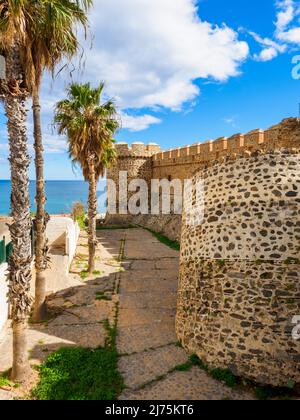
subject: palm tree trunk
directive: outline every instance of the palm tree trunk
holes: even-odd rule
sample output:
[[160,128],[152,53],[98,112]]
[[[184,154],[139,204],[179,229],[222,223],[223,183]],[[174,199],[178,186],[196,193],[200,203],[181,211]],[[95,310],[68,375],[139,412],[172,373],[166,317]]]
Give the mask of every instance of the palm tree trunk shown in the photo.
[[97,243],[96,232],[96,227],[97,205],[97,197],[96,192],[97,184],[96,180],[95,161],[95,157],[92,153],[88,158],[89,170],[89,187],[88,210],[88,216],[89,224],[88,231],[89,239],[88,237],[89,251],[89,265],[88,269],[90,275],[95,271],[95,256]]
[[16,45],[7,52],[6,61],[7,92],[5,96],[5,105],[8,122],[8,131],[10,151],[11,177],[11,213],[13,221],[10,227],[12,246],[12,253],[9,263],[9,299],[13,324],[13,356],[12,379],[16,382],[22,382],[28,379],[28,374],[30,370],[26,342],[27,319],[31,309],[30,287],[32,275],[31,270],[31,226],[29,190],[29,177],[28,172],[30,161],[28,150],[26,123],[27,114],[26,105],[26,89],[23,85],[22,71],[18,46]]
[[45,233],[47,222],[47,217],[45,213],[45,204],[46,200],[45,195],[44,168],[43,148],[42,137],[40,108],[39,91],[39,87],[37,86],[33,93],[33,104],[34,134],[35,163],[36,177],[36,199],[37,211],[35,221],[35,232],[36,236],[35,251],[35,267],[36,271],[35,292],[35,299],[33,315],[33,321],[38,322],[44,320],[47,314],[45,302],[46,296],[46,282],[45,271],[47,267],[47,242]]

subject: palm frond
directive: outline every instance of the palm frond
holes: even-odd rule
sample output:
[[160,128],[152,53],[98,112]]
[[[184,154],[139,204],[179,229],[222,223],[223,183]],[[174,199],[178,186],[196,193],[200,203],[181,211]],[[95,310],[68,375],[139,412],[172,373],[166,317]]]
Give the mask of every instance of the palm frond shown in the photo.
[[53,73],[57,65],[65,57],[68,61],[79,52],[79,45],[77,37],[77,30],[80,25],[87,31],[88,25],[87,12],[93,3],[92,0],[1,0],[0,5],[0,49],[4,51],[12,46],[16,41],[20,47],[23,60],[24,73],[27,85],[30,92],[39,87],[43,70],[46,69]]
[[70,85],[67,91],[67,99],[57,103],[55,113],[54,123],[56,126],[59,134],[66,135],[69,143],[69,154],[72,161],[81,165],[85,179],[89,180],[89,173],[88,158],[91,154],[95,157],[96,175],[98,178],[104,174],[107,167],[114,162],[116,155],[114,136],[119,127],[118,117],[115,105],[111,100],[104,102],[101,106],[101,97],[105,87],[103,82],[96,88],[92,88],[89,83],[83,84],[75,84]]

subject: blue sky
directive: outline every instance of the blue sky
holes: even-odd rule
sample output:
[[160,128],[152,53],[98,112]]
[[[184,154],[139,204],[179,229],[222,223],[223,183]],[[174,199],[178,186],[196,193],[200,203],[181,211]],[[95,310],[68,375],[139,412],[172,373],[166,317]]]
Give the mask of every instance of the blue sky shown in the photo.
[[[138,141],[158,143],[165,149],[251,130],[255,128],[266,128],[287,117],[298,115],[300,81],[292,78],[292,58],[300,53],[300,8],[298,0],[266,0],[262,1],[234,0],[151,0],[95,0],[95,8],[91,14],[91,31],[94,37],[92,51],[86,43],[86,71],[75,76],[76,80],[91,81],[95,84],[104,79],[107,83],[107,95],[114,97],[123,119],[123,128],[117,135],[117,140],[131,142]],[[46,75],[43,87],[43,121],[46,151],[45,160],[46,179],[81,179],[80,170],[74,174],[66,152],[66,140],[58,137],[51,127],[53,103],[64,96],[64,88],[69,81],[67,72],[54,82]],[[7,142],[5,132],[5,120],[1,109],[0,124],[0,179],[9,179],[9,167],[7,163]],[[29,140],[31,144],[32,123],[29,116]],[[34,170],[31,166],[30,177],[34,180]]]

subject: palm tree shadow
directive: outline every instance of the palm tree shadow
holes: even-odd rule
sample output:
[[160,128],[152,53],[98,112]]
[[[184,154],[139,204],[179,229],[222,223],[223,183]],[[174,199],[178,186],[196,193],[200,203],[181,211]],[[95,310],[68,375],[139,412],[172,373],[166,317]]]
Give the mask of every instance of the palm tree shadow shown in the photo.
[[111,256],[111,260],[105,260],[104,262],[109,268],[110,274],[96,275],[94,279],[89,279],[83,282],[82,285],[70,287],[51,294],[47,298],[47,306],[49,317],[47,322],[40,324],[30,324],[30,329],[29,333],[31,345],[30,356],[32,363],[38,364],[44,361],[48,356],[52,352],[64,347],[76,346],[94,349],[100,347],[104,347],[107,339],[107,331],[105,324],[108,320],[113,323],[115,314],[116,302],[116,297],[118,286],[119,275],[123,272],[128,270],[130,262],[126,261],[120,262],[115,258],[119,255],[120,245],[120,232],[115,234],[110,231],[109,234],[98,234],[98,240],[100,240],[105,252]]

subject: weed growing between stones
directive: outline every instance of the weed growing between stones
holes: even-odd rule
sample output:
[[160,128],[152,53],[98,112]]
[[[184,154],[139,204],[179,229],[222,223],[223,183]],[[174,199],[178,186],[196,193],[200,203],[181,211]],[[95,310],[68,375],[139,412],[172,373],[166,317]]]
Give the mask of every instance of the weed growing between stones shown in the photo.
[[95,270],[95,272],[94,270],[92,274],[95,276],[100,276],[104,274],[104,272],[103,271]]
[[89,275],[88,271],[84,270],[80,272],[80,276],[82,280],[83,280],[87,279]]
[[261,386],[257,386],[255,389],[255,395],[257,399],[262,400],[278,399],[285,400],[290,400],[292,396],[292,393],[290,389],[282,388],[265,387]]
[[11,389],[15,388],[16,389],[20,387],[20,384],[16,384],[12,382],[9,378],[10,376],[11,370],[8,370],[0,375],[0,390],[1,388],[6,389]]
[[7,387],[12,387],[13,385],[9,380],[7,376],[5,375],[1,375],[0,378],[0,388]]
[[230,370],[226,369],[211,369],[204,363],[199,359],[197,355],[192,355],[189,359],[185,364],[179,365],[174,368],[175,371],[186,371],[190,370],[194,366],[196,366],[203,370],[210,376],[214,379],[218,380],[224,383],[229,387],[234,388],[238,383],[238,379]]
[[44,363],[37,368],[40,374],[40,381],[36,388],[31,392],[34,399],[41,400],[115,400],[122,391],[124,386],[122,377],[118,370],[118,355],[116,347],[116,326],[111,327],[108,321],[103,323],[108,333],[108,337],[104,348],[98,348],[94,350],[82,348],[63,348],[51,354]]
[[145,228],[145,230],[146,230],[152,234],[157,240],[170,248],[177,251],[180,251],[180,245],[177,241],[171,240],[165,236],[159,233],[152,231],[151,229]]
[[228,369],[222,369],[218,368],[212,369],[199,359],[197,355],[192,355],[186,363],[181,365],[176,366],[172,371],[178,371],[182,372],[189,371],[194,365],[205,371],[208,375],[214,379],[222,382],[226,385],[231,388],[235,388],[239,386],[252,388],[254,392],[257,399],[262,400],[277,399],[281,399],[285,400],[290,399],[296,394],[292,385],[288,388],[277,388],[269,386],[261,386],[256,384],[250,380],[246,380],[235,375]]
[[97,292],[96,295],[95,300],[100,301],[110,301],[112,300],[111,296],[109,296],[103,292]]

